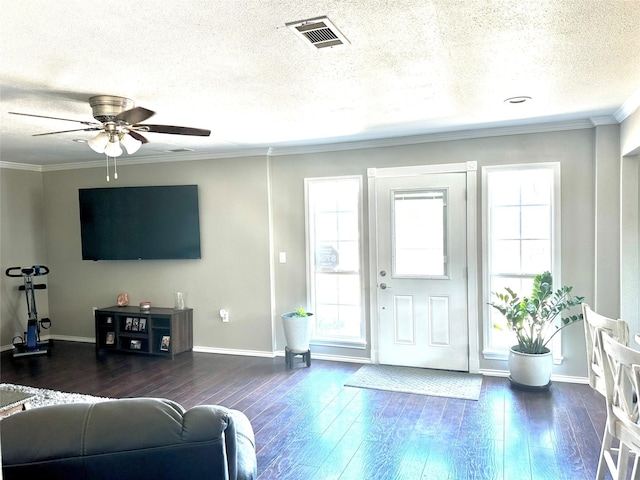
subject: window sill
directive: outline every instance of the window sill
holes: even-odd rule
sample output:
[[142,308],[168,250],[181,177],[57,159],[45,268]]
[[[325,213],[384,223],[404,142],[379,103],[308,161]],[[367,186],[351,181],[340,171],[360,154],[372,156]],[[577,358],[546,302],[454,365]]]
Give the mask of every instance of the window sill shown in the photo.
[[367,345],[366,341],[348,340],[342,340],[330,339],[332,340],[324,339],[315,339],[310,342],[313,346],[329,347],[348,348],[364,350],[366,349]]

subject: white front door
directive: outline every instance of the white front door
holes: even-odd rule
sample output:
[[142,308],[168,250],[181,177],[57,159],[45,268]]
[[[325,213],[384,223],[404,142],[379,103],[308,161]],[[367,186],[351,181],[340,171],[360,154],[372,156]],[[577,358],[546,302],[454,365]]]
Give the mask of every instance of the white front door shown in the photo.
[[466,173],[434,173],[426,175],[380,178],[375,180],[375,199],[378,338],[378,357],[380,363],[387,364],[464,371],[469,371],[469,342],[467,312],[466,245]]

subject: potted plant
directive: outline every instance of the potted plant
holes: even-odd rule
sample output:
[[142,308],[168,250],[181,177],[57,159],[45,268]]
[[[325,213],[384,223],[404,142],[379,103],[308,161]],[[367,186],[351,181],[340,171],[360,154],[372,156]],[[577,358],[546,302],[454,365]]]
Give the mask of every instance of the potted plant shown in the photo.
[[308,351],[309,347],[311,332],[311,326],[309,317],[314,315],[306,311],[302,306],[293,311],[281,314],[283,325],[288,350],[294,353],[303,353]]
[[[535,277],[531,296],[521,298],[511,289],[507,287],[505,293],[493,293],[498,300],[488,304],[500,312],[506,319],[508,329],[515,333],[518,343],[510,348],[509,357],[510,380],[514,386],[533,389],[545,389],[549,388],[553,361],[552,354],[547,346],[553,337],[565,327],[583,319],[583,313],[562,317],[561,313],[581,304],[584,297],[572,296],[572,286],[564,286],[554,292],[551,273],[547,271]],[[494,328],[503,329],[501,325],[494,325]]]

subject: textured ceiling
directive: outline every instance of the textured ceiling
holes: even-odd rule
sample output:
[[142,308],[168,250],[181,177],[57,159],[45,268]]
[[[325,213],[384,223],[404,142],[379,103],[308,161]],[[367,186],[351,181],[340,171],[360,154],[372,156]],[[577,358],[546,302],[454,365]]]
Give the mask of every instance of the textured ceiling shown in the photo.
[[[101,94],[122,95],[157,113],[147,122],[212,129],[212,136],[205,138],[148,133],[149,143],[131,157],[124,154],[121,160],[179,154],[163,152],[179,148],[194,149],[193,155],[218,155],[252,151],[376,139],[508,125],[582,119],[609,115],[624,116],[625,109],[635,108],[640,91],[640,0],[390,0],[328,1],[229,0],[105,2],[32,0],[3,2],[0,23],[0,161],[47,166],[103,159],[76,139],[90,139],[95,131],[35,137],[31,134],[83,127],[71,122],[7,115],[12,111],[92,121],[88,97]],[[322,51],[305,44],[285,23],[326,15],[351,43]],[[518,105],[504,104],[506,97],[530,95],[533,101]]]

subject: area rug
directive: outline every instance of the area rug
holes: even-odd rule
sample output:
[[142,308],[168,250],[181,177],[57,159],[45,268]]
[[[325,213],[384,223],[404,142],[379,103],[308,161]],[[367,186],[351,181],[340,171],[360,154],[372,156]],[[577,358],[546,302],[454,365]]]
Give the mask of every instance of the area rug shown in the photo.
[[78,403],[94,403],[106,401],[112,399],[105,397],[98,397],[84,394],[63,392],[54,390],[44,389],[5,383],[0,384],[0,390],[11,391],[15,391],[34,395],[34,397],[30,398],[27,405],[28,409],[57,404]]
[[383,365],[364,365],[351,376],[344,385],[353,387],[391,391],[470,400],[478,400],[482,383],[482,376],[458,372]]

